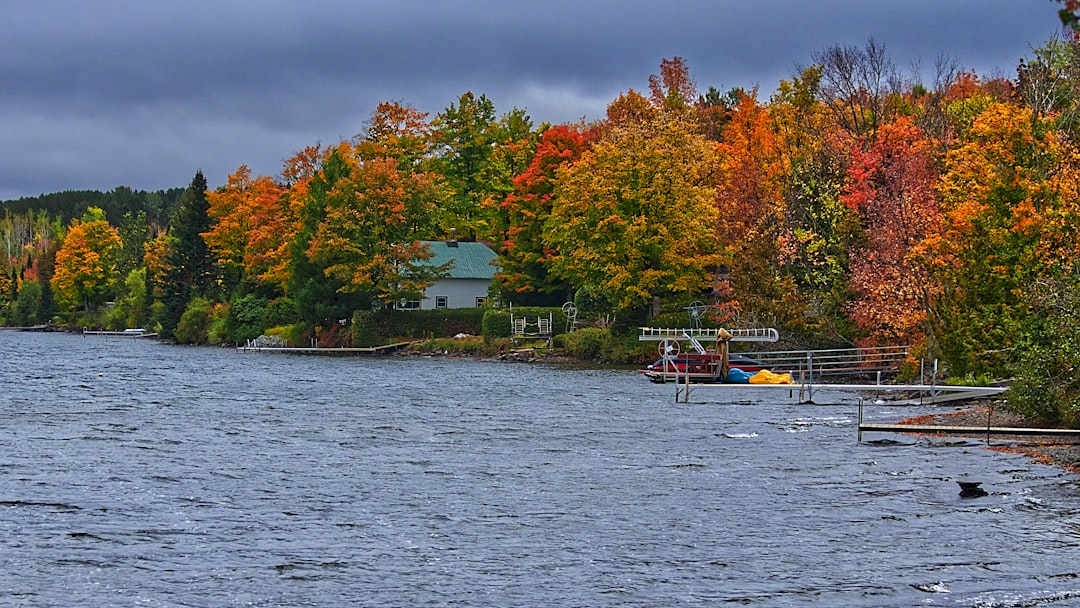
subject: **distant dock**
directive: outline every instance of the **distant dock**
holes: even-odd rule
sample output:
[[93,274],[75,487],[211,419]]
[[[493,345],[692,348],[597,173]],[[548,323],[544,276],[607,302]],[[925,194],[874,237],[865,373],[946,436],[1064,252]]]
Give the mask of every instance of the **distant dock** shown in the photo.
[[89,330],[85,328],[81,331],[84,336],[108,336],[130,338],[145,338],[156,337],[158,333],[148,332],[142,329],[126,329],[122,331]]
[[408,346],[412,342],[400,342],[396,343],[372,347],[284,347],[260,346],[249,344],[237,347],[237,352],[246,353],[291,354],[305,355],[338,356],[384,355],[391,354]]

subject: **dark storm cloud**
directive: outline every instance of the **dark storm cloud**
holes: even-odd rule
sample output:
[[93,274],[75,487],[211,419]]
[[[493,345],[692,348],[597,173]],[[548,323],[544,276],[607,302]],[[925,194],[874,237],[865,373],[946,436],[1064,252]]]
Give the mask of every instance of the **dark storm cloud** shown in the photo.
[[684,57],[700,89],[759,86],[762,99],[825,47],[835,44],[864,45],[870,36],[882,43],[902,70],[918,57],[927,72],[938,55],[946,54],[984,75],[995,69],[1010,77],[1018,60],[1058,30],[1052,3],[1035,0],[978,0],[882,2],[823,0],[812,2],[690,0],[666,3],[641,0],[589,0],[524,3],[496,1],[241,1],[173,3],[132,0],[0,3],[0,199],[71,189],[110,189],[118,185],[150,189],[184,186],[200,167],[214,187],[242,163],[257,173],[277,174],[282,160],[307,144],[331,144],[359,133],[379,100],[401,100],[434,115],[467,91],[486,94],[502,113],[519,106],[538,123],[600,118],[611,99],[630,88],[644,91],[663,58]]

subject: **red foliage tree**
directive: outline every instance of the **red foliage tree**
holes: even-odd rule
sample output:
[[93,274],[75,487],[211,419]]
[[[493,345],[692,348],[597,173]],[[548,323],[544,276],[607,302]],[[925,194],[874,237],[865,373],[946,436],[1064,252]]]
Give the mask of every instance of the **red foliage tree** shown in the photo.
[[930,143],[910,117],[902,117],[895,122],[882,126],[876,138],[863,148],[853,151],[852,161],[847,171],[849,184],[841,198],[843,202],[860,213],[866,228],[866,244],[853,256],[851,286],[857,297],[848,307],[849,314],[864,334],[864,344],[916,343],[930,330],[926,322],[933,295],[937,290],[924,268],[916,259],[919,245],[937,228],[940,217],[939,198],[935,190],[936,172],[930,152]]

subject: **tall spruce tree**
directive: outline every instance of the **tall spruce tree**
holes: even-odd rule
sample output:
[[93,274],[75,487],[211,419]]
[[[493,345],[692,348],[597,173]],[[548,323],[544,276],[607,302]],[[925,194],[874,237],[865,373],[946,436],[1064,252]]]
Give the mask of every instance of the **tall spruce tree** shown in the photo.
[[175,239],[173,247],[167,257],[167,267],[162,278],[162,299],[164,306],[161,334],[170,338],[190,300],[196,297],[217,298],[218,274],[216,263],[202,236],[211,229],[211,220],[208,214],[209,205],[206,194],[207,183],[203,173],[199,169],[182,197],[179,206],[170,223],[170,232]]

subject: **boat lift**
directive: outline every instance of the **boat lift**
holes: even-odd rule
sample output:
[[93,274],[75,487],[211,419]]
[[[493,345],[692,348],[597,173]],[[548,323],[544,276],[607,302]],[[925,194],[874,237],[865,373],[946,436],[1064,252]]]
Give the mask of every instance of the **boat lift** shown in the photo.
[[[799,402],[813,403],[814,392],[825,390],[885,394],[918,394],[917,398],[898,400],[898,404],[931,404],[1000,394],[1006,388],[991,386],[961,386],[937,384],[936,362],[931,381],[914,384],[884,384],[881,373],[897,369],[909,356],[908,346],[888,347],[747,353],[775,372],[789,373],[797,380],[791,384],[694,383],[689,374],[679,372],[676,365],[672,365],[676,389],[675,402],[688,402],[692,389],[788,390],[793,398],[797,390]],[[717,349],[726,348],[726,342],[777,342],[780,336],[775,328],[730,329],[702,328],[658,328],[642,327],[639,341],[659,341],[659,354],[666,361],[671,361],[680,354],[680,342],[688,342],[699,353],[705,352],[702,342],[718,342]],[[829,376],[876,376],[873,383],[849,383],[822,381]]]

